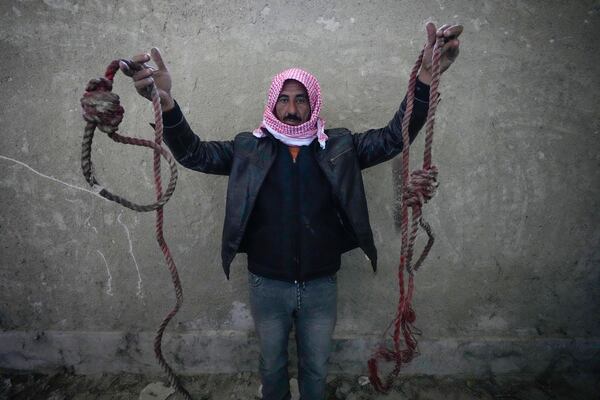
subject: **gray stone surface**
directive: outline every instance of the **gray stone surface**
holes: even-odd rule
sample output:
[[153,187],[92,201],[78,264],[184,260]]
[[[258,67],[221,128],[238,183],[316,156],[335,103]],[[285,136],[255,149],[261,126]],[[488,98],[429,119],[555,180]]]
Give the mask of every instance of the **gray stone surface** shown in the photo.
[[[153,235],[154,216],[134,213],[71,186],[86,187],[80,171],[80,143],[83,127],[78,101],[88,80],[101,74],[110,60],[160,47],[174,77],[174,93],[194,129],[208,140],[226,140],[258,125],[270,77],[285,67],[297,65],[312,71],[321,81],[324,97],[323,115],[329,127],[344,126],[357,132],[386,124],[403,96],[409,71],[424,40],[424,25],[427,20],[465,24],[460,60],[442,77],[442,102],[437,113],[434,158],[440,170],[441,189],[424,210],[438,237],[429,259],[417,275],[414,305],[421,334],[421,357],[406,369],[441,374],[469,371],[479,374],[545,370],[553,366],[590,370],[598,358],[600,331],[600,197],[599,54],[596,40],[600,11],[598,1],[465,1],[427,0],[418,2],[288,1],[169,2],[44,0],[0,1],[0,127],[0,228],[0,367],[34,369],[60,365],[82,371],[156,371],[150,344],[153,331],[174,302],[170,279]],[[179,185],[166,210],[165,232],[184,283],[185,305],[170,328],[166,347],[180,370],[226,372],[254,368],[256,350],[248,304],[244,255],[236,258],[230,282],[225,279],[220,266],[220,241],[227,179],[180,169]],[[391,319],[397,302],[396,272],[400,238],[394,225],[395,205],[391,162],[363,171],[373,229],[380,256],[380,272],[374,275],[360,250],[345,254],[339,278],[339,311],[333,369],[364,373],[364,360]],[[98,134],[93,153],[97,175],[104,185],[136,201],[151,202],[153,195],[150,152],[116,144]],[[114,86],[127,112],[120,131],[130,135],[152,137],[147,124],[152,119],[150,105],[135,94],[129,82],[119,75]],[[417,139],[413,159],[417,160],[423,143]]]
[[[336,376],[327,386],[325,400],[425,400],[488,400],[499,399],[522,400],[597,400],[598,382],[587,381],[583,386],[570,384],[569,381],[555,382],[551,385],[525,380],[514,376],[505,380],[500,384],[492,378],[487,379],[437,378],[417,376],[404,377],[396,381],[388,393],[384,394],[375,392],[370,385],[362,387],[356,384],[356,376]],[[7,398],[0,396],[2,400],[6,398],[18,400],[47,400],[53,397],[80,400],[106,400],[110,399],[129,400],[136,398],[139,392],[150,381],[157,379],[152,376],[121,374],[117,376],[108,374],[99,375],[77,376],[66,374],[45,375],[27,374],[2,374],[3,378],[11,382],[12,386]],[[256,373],[245,376],[241,374],[220,374],[216,375],[200,375],[183,378],[183,383],[194,399],[201,400],[260,400],[256,392],[259,381]],[[341,386],[347,393],[347,397],[337,397]],[[172,398],[177,399],[182,398],[175,393]]]
[[154,382],[147,385],[140,393],[139,400],[166,400],[169,398],[175,398],[171,396],[175,391],[174,389],[161,382]]
[[[567,339],[505,340],[472,339],[437,341],[424,340],[420,342],[421,354],[412,362],[404,366],[402,372],[408,374],[426,374],[444,376],[462,375],[479,376],[517,374],[530,378],[565,373],[581,372],[592,373],[600,371],[600,359],[598,355],[599,341]],[[160,368],[154,358],[152,333],[129,334],[86,332],[57,332],[49,331],[39,338],[32,332],[18,332],[0,333],[0,348],[6,349],[0,356],[0,366],[17,370],[53,371],[64,367],[77,374],[93,374],[105,372],[160,373]],[[195,332],[165,336],[163,351],[167,359],[179,374],[189,374],[246,371],[256,371],[258,367],[257,338],[242,332],[200,332]],[[331,373],[368,374],[366,361],[379,342],[374,339],[337,337],[334,341],[334,352],[331,359]],[[296,370],[295,346],[290,346],[290,366],[292,371]],[[390,366],[384,363],[383,368]]]

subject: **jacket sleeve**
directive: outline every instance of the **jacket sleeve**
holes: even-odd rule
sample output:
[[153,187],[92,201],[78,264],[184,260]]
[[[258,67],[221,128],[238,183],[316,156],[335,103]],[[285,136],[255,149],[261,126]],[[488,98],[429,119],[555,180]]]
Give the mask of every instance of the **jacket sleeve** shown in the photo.
[[[402,151],[402,131],[401,127],[402,121],[406,107],[406,96],[401,103],[400,107],[388,125],[382,128],[369,130],[365,132],[353,135],[353,142],[358,156],[361,169],[370,167],[391,159]],[[415,90],[415,98],[412,115],[409,126],[409,135],[411,144],[425,122],[429,105],[429,86],[417,80]]]
[[234,141],[202,141],[192,130],[184,117],[178,104],[175,101],[175,106],[173,109],[163,113],[163,138],[176,160],[185,167],[198,171],[206,173],[222,175],[229,175],[231,169],[233,158]]

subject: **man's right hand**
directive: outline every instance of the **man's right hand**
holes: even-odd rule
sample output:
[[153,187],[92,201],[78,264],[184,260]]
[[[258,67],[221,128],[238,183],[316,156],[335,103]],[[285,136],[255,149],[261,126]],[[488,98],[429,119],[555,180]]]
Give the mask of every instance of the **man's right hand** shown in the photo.
[[[158,91],[163,112],[168,111],[174,107],[174,101],[171,95],[171,88],[172,84],[171,77],[159,51],[156,47],[152,47],[151,54],[146,53],[137,55],[131,58],[131,62],[133,62],[132,68],[122,61],[119,63],[121,71],[125,74],[132,77],[137,92],[142,96],[150,100],[151,86],[154,82]],[[152,58],[157,68],[152,67],[146,64]]]

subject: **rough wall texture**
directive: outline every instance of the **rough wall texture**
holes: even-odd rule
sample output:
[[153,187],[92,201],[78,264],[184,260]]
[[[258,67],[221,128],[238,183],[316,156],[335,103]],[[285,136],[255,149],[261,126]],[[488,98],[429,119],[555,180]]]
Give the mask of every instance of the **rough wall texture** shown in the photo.
[[[160,47],[174,79],[174,93],[195,131],[207,139],[230,139],[237,132],[254,128],[259,122],[270,77],[288,66],[302,66],[319,77],[324,95],[324,117],[330,126],[344,126],[356,132],[386,124],[402,99],[410,68],[423,42],[425,21],[461,23],[465,25],[460,59],[443,77],[442,100],[437,117],[434,157],[440,169],[441,190],[424,211],[437,233],[437,243],[416,281],[417,324],[422,330],[422,357],[411,367],[413,371],[436,373],[536,372],[567,358],[569,367],[597,368],[600,345],[600,116],[598,32],[600,5],[597,1],[444,1],[239,1],[217,2],[22,0],[0,2],[0,126],[1,250],[0,259],[0,368],[44,368],[67,364],[79,372],[154,369],[150,346],[152,333],[173,301],[172,287],[153,234],[153,215],[136,213],[72,187],[86,187],[80,172],[80,142],[83,126],[78,103],[87,80],[100,75],[109,61]],[[220,266],[220,243],[227,179],[181,169],[177,191],[166,207],[166,232],[184,284],[185,305],[173,324],[165,346],[180,368],[190,372],[253,369],[256,349],[247,299],[245,256],[236,257],[230,282],[225,279]],[[345,254],[339,278],[339,312],[334,370],[364,370],[366,357],[392,317],[397,299],[396,271],[400,240],[394,224],[395,205],[391,162],[364,171],[372,225],[380,257],[380,273],[374,276],[364,255],[358,250]],[[106,185],[132,199],[151,202],[153,194],[150,152],[118,145],[99,135],[93,153],[98,175]],[[122,133],[150,137],[151,106],[135,94],[129,82],[118,75],[115,88],[127,110]],[[415,160],[423,145],[415,145]]]

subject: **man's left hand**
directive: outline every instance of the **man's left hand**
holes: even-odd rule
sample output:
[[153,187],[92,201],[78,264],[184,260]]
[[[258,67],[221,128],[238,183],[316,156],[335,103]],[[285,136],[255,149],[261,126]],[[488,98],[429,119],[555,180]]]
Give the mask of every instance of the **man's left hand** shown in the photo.
[[441,48],[440,73],[443,73],[455,61],[458,56],[460,43],[458,38],[463,30],[463,25],[454,25],[444,24],[437,31],[434,23],[430,22],[426,25],[427,35],[427,45],[424,52],[422,64],[418,76],[419,80],[428,85],[431,83],[432,73],[432,63],[433,47],[437,39],[442,41]]

